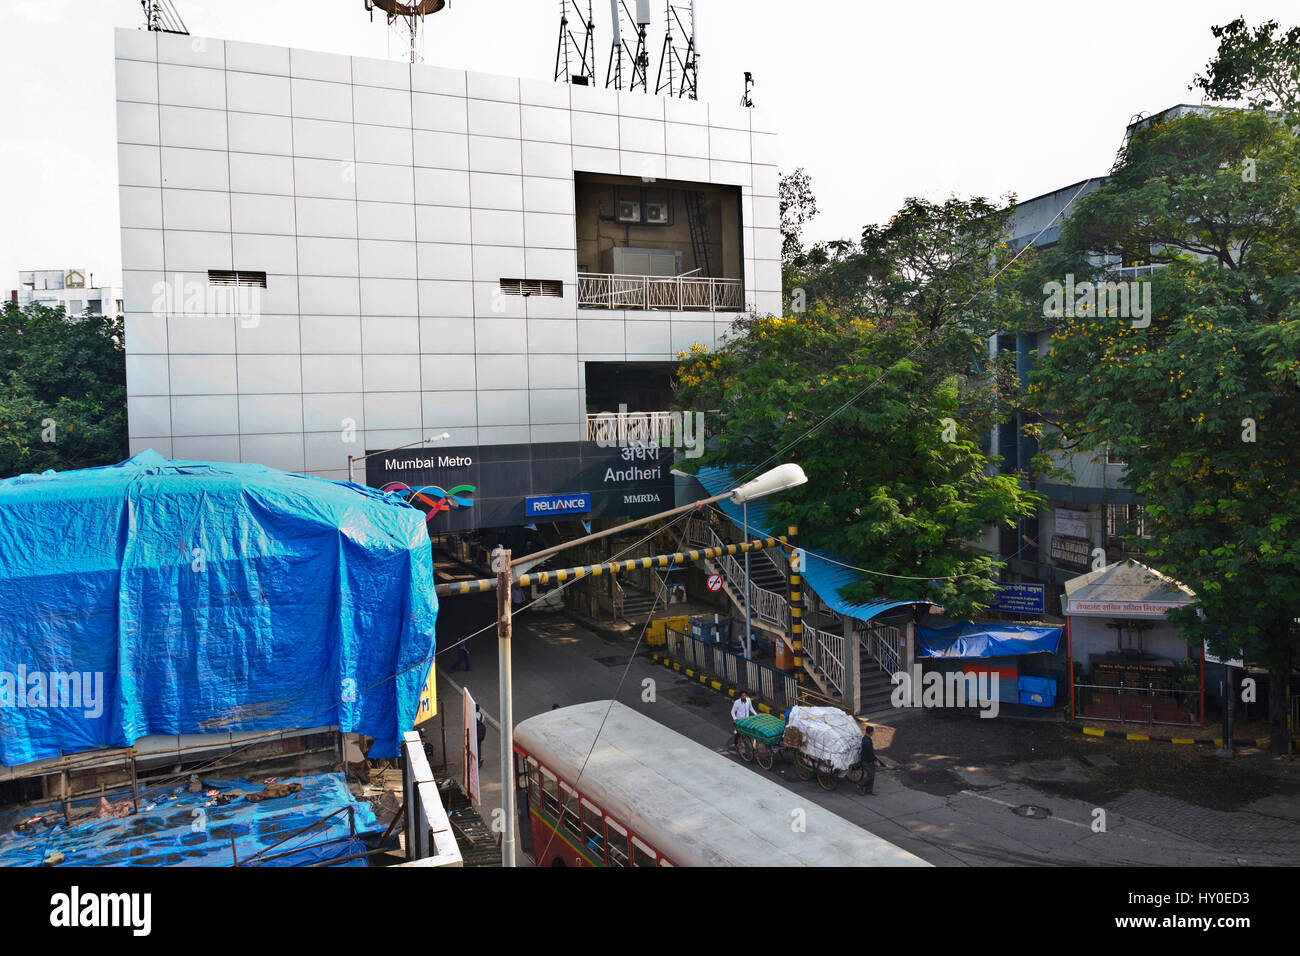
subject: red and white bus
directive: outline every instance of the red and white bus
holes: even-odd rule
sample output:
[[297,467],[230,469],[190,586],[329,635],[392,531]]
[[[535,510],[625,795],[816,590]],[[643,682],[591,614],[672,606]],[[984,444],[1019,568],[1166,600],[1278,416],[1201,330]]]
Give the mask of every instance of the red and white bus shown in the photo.
[[718,753],[617,702],[597,701],[554,710],[524,720],[515,729],[515,761],[521,813],[530,823],[532,855],[539,866],[928,866],[923,860]]

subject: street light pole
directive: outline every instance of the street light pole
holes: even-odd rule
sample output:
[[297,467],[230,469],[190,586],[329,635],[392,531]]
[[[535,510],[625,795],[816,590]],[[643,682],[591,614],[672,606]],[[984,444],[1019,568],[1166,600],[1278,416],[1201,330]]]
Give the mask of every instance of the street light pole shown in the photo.
[[499,547],[492,553],[492,568],[497,574],[497,600],[499,659],[499,698],[501,737],[501,767],[502,807],[505,825],[502,842],[502,866],[515,867],[515,785],[513,768],[512,664],[511,659],[512,611],[511,550]]
[[355,483],[354,474],[354,464],[375,456],[410,447],[417,444],[429,444],[450,438],[450,433],[444,432],[440,435],[417,439],[406,444],[360,456],[348,455],[348,479],[350,483]]

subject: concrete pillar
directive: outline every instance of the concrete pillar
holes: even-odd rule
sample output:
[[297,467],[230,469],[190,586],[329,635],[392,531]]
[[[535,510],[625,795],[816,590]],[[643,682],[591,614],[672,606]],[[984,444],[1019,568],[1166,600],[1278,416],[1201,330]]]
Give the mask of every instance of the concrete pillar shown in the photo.
[[843,701],[852,714],[862,713],[861,661],[860,646],[852,618],[845,617],[842,621],[845,644],[844,660],[845,670],[845,684]]
[[903,656],[903,666],[911,684],[912,706],[920,706],[922,686],[919,673],[914,670],[916,657],[917,626],[914,617],[907,621],[906,625],[905,652]]

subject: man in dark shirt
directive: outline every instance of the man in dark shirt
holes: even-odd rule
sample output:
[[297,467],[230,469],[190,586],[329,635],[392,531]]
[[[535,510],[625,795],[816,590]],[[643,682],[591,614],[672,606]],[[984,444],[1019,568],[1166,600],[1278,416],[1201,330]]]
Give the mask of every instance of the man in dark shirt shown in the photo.
[[874,784],[876,773],[876,768],[884,766],[883,762],[875,755],[872,735],[873,729],[869,724],[865,729],[860,749],[860,761],[863,771],[863,775],[857,786],[860,794],[869,795],[874,794]]

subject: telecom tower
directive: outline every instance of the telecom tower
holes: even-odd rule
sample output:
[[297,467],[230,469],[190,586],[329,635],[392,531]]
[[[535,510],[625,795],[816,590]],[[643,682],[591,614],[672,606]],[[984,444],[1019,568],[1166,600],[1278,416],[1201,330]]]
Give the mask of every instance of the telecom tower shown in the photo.
[[[581,0],[560,0],[561,18],[554,79],[579,85],[594,85],[596,77],[594,27],[591,0],[586,0],[586,16],[582,13]],[[570,27],[569,13],[570,6],[576,20],[581,26],[581,42]]]
[[697,70],[698,48],[695,33],[695,0],[684,1],[665,0],[665,39],[662,47],[655,94],[665,92],[669,95],[697,99]]
[[150,31],[188,35],[188,30],[170,0],[141,0],[141,5],[146,17],[146,29]]
[[[639,87],[648,93],[648,54],[646,44],[646,33],[650,21],[649,0],[635,0],[635,15],[628,7],[627,0],[610,0],[613,35],[605,85],[622,91],[625,87],[624,70],[626,65],[630,75],[626,88],[631,93]],[[629,47],[627,38],[635,37],[635,50]]]
[[449,5],[449,0],[414,0],[414,2],[404,3],[397,0],[364,0],[365,7],[373,23],[373,12],[376,7],[386,14],[387,24],[391,27],[400,22],[402,32],[409,36],[409,52],[410,62],[414,64],[420,59],[417,43],[419,32],[427,15],[438,12]]

